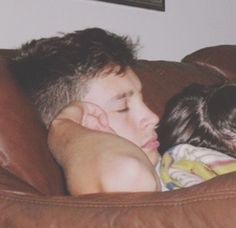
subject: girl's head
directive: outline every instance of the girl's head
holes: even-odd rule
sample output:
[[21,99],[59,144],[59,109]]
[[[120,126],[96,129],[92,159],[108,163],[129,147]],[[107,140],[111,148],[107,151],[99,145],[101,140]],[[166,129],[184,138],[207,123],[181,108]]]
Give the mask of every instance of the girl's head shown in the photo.
[[197,84],[193,84],[184,89],[181,93],[172,98],[168,103],[158,130],[159,138],[161,143],[160,152],[163,153],[169,148],[175,145],[186,143],[193,144],[191,145],[205,147],[217,150],[228,154],[232,156],[236,157],[236,84],[228,84],[213,86],[206,86]]

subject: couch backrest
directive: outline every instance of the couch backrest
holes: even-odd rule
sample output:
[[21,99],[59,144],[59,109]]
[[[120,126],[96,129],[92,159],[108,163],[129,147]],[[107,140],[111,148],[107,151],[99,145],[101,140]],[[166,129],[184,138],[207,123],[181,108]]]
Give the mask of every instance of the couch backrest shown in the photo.
[[192,64],[198,67],[202,67],[207,68],[210,70],[215,71],[222,75],[231,81],[236,82],[236,45],[220,45],[218,46],[214,46],[201,49],[189,55],[188,55],[182,59],[182,62]]
[[[1,167],[18,177],[30,185],[39,192],[46,194],[58,195],[62,194],[66,194],[63,176],[59,167],[52,157],[47,146],[47,133],[40,121],[38,116],[34,108],[12,78],[7,69],[8,67],[6,61],[2,60],[0,62],[0,156],[0,163]],[[184,87],[192,83],[200,83],[209,84],[222,82],[226,79],[223,71],[217,71],[211,68],[193,63],[183,63],[164,61],[155,61],[139,60],[135,69],[143,83],[144,98],[150,107],[161,116],[163,112],[166,103],[169,98],[180,91]],[[9,57],[12,53],[7,52]]]
[[181,91],[185,87],[193,83],[207,84],[211,84],[220,83],[224,82],[225,78],[217,72],[206,69],[203,67],[197,67],[191,64],[182,63],[166,61],[149,61],[143,60],[138,62],[139,64],[136,69],[137,74],[139,75],[143,85],[144,99],[145,97],[146,102],[151,109],[161,117],[164,111],[165,105],[170,98]]
[[2,168],[13,174],[30,185],[40,193],[57,195],[64,194],[64,181],[62,173],[59,167],[50,154],[47,146],[46,131],[40,121],[32,105],[15,83],[7,69],[7,62],[1,59],[0,62],[0,164]]

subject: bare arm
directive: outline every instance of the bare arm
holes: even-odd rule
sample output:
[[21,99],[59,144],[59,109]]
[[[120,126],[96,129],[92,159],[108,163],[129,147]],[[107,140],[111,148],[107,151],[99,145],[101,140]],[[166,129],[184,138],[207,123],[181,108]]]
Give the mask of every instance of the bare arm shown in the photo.
[[66,176],[68,189],[72,195],[100,192],[123,191],[152,191],[159,190],[159,183],[154,168],[146,156],[137,146],[125,139],[113,134],[92,130],[82,126],[70,118],[73,110],[69,110],[66,114],[59,115],[57,119],[53,121],[49,131],[48,144],[54,156],[63,168]]

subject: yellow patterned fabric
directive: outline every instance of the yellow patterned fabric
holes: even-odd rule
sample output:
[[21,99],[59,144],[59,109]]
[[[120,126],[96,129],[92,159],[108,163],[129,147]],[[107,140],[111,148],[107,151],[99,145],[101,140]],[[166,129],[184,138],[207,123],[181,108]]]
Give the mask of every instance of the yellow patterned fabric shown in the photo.
[[159,174],[164,186],[168,190],[172,190],[185,187],[189,187],[220,175],[236,171],[236,159],[229,156],[220,152],[210,149],[201,147],[197,147],[187,144],[180,144],[170,149],[163,155],[162,160],[159,167]]

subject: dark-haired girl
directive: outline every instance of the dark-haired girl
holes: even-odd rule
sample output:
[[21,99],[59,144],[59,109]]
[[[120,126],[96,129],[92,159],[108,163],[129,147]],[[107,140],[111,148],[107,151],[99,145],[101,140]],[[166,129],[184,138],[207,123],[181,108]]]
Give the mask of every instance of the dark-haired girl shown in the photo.
[[161,144],[160,151],[163,156],[160,168],[160,176],[164,183],[165,187],[169,190],[185,187],[200,183],[219,175],[231,172],[236,171],[236,84],[227,84],[215,86],[206,86],[194,84],[185,89],[179,94],[171,99],[167,105],[167,107],[158,129],[158,133]]

